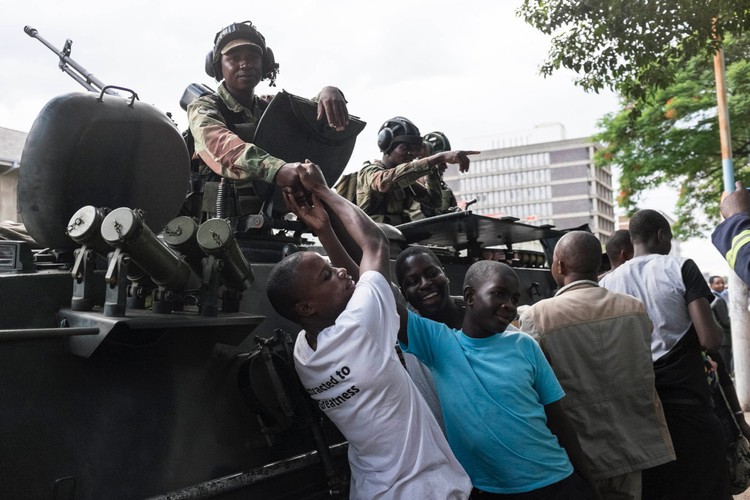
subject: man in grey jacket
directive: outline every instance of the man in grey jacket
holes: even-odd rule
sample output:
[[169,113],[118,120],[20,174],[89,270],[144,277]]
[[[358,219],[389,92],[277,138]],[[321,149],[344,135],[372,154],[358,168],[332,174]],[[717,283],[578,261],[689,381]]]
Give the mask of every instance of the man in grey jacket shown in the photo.
[[672,461],[675,456],[661,404],[655,389],[650,347],[652,325],[643,304],[633,297],[604,289],[597,285],[597,274],[601,261],[601,244],[595,236],[582,230],[567,233],[558,243],[554,251],[552,274],[560,288],[555,297],[541,301],[529,308],[521,317],[521,329],[536,338],[566,393],[562,403],[576,428],[582,448],[603,499],[641,498],[641,470]]

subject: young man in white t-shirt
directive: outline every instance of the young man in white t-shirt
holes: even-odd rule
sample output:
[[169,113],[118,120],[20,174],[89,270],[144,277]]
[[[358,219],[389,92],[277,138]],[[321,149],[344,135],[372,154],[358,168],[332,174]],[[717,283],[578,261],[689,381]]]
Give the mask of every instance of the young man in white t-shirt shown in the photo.
[[[363,211],[328,188],[318,167],[309,163],[298,167],[301,183],[311,196],[311,202],[299,201],[287,192],[285,197],[291,209],[317,233],[331,260],[351,269],[355,267],[334,234],[328,216],[328,211],[363,252],[359,267],[360,279],[356,284],[344,268],[333,267],[316,252],[302,252],[291,255],[275,266],[269,276],[267,290],[271,303],[280,314],[304,327],[297,338],[294,355],[297,372],[305,389],[348,440],[351,471],[351,498],[374,499],[386,498],[401,499],[409,498],[450,499],[467,498],[471,489],[470,480],[456,459],[429,409],[398,360],[394,347],[401,322],[390,284],[389,245],[384,234]],[[469,161],[455,153],[455,162]]]

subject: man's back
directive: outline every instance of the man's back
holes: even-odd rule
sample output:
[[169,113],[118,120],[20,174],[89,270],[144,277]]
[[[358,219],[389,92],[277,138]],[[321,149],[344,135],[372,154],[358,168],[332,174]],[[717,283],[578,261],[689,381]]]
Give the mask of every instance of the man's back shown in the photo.
[[559,290],[556,296],[533,305],[521,316],[521,329],[537,338],[566,394],[562,404],[575,424],[581,444],[596,478],[611,477],[655,466],[674,459],[674,453],[660,401],[655,391],[653,369],[650,352],[651,323],[641,302],[628,295],[607,291],[592,281],[581,280],[570,283]]
[[635,296],[643,302],[654,326],[651,343],[651,351],[656,377],[656,386],[662,399],[690,401],[700,405],[710,405],[710,396],[705,377],[701,346],[688,310],[688,303],[711,294],[695,263],[666,255],[650,254],[637,257],[627,262],[601,280],[600,284],[607,289]]

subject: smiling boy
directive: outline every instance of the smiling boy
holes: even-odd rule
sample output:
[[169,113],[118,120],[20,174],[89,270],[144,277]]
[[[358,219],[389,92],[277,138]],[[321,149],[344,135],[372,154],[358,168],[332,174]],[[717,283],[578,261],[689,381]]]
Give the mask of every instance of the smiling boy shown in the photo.
[[479,261],[470,267],[464,280],[464,299],[467,307],[461,331],[410,313],[399,333],[402,349],[415,355],[432,370],[442,406],[447,436],[452,449],[472,480],[478,498],[504,498],[508,495],[524,494],[523,498],[597,498],[599,494],[590,488],[591,480],[575,432],[560,404],[564,392],[536,342],[526,333],[505,330],[515,316],[520,295],[518,278],[510,266],[494,261]]

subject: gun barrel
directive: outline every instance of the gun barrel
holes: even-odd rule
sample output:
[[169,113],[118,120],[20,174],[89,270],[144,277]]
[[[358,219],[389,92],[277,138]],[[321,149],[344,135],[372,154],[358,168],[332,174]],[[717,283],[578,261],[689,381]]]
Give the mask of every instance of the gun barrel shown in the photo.
[[[91,73],[75,61],[69,57],[72,41],[68,40],[64,50],[60,50],[41,36],[39,35],[38,30],[28,25],[24,27],[24,32],[31,37],[38,40],[58,56],[60,60],[59,66],[61,70],[70,76],[85,88],[90,91],[99,92],[107,86],[99,80]],[[104,92],[111,95],[120,95],[115,91],[109,88],[104,90]]]

